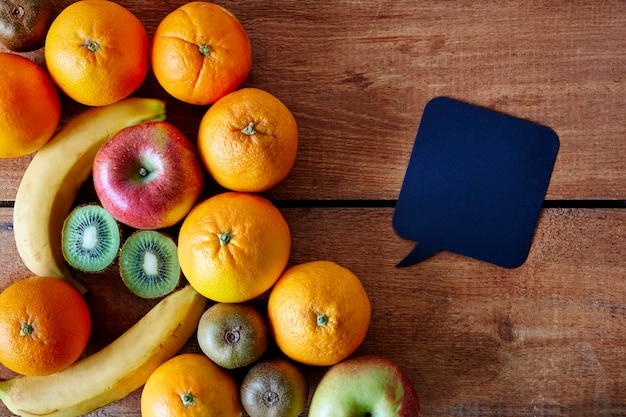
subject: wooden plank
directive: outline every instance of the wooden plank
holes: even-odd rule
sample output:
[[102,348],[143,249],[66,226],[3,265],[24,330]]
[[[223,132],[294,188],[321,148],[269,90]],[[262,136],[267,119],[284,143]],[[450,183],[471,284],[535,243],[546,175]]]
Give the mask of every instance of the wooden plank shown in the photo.
[[[293,110],[300,127],[300,150],[292,174],[268,195],[278,199],[396,199],[425,103],[437,95],[446,95],[547,125],[559,134],[561,147],[547,199],[624,199],[626,195],[626,143],[623,139],[626,135],[626,42],[626,4],[622,1],[552,1],[502,2],[490,0],[473,1],[317,1],[314,8],[298,1],[219,1],[235,13],[248,30],[253,46],[253,69],[245,85],[267,89],[285,102]],[[168,98],[172,121],[193,139],[204,107],[188,106],[169,98],[150,75],[136,94]],[[159,21],[185,0],[163,2],[119,0],[141,19],[151,37]],[[13,200],[21,173],[31,157],[0,161],[0,200]],[[66,99],[64,107],[64,121],[82,108]],[[41,60],[41,51],[29,55]],[[59,0],[59,4],[68,5],[72,0]]]
[[[391,226],[392,208],[283,208],[283,212],[292,230],[293,246],[290,265],[321,259],[336,261],[354,271],[362,280],[372,302],[373,312],[371,326],[366,340],[356,354],[375,353],[394,359],[404,368],[415,385],[423,404],[423,415],[542,415],[559,416],[620,415],[626,413],[623,391],[626,373],[626,344],[623,339],[626,328],[626,283],[623,272],[626,266],[626,211],[618,209],[547,209],[542,212],[529,258],[520,268],[508,270],[443,251],[418,265],[401,269],[393,267],[412,247],[412,243],[397,237]],[[106,344],[146,312],[150,304],[127,294],[115,272],[103,276],[79,276],[90,288],[88,299],[94,318],[94,330],[88,354]],[[0,288],[29,274],[20,264],[12,241],[10,209],[2,208],[0,212]],[[139,416],[139,392],[94,414],[114,416]],[[305,368],[314,389],[325,368]],[[184,351],[199,351],[192,339]],[[0,407],[0,417],[10,416],[7,411]],[[0,377],[10,376],[4,369]]]

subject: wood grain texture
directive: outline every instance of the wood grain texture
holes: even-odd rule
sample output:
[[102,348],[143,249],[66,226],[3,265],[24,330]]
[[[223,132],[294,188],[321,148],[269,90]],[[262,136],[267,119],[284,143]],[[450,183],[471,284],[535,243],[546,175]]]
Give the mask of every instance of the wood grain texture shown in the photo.
[[[246,27],[253,45],[253,69],[245,85],[266,89],[284,101],[293,111],[299,123],[300,149],[292,174],[269,194],[273,197],[287,199],[396,199],[424,106],[434,96],[445,95],[544,124],[554,129],[562,142],[547,199],[623,199],[626,194],[626,116],[626,3],[622,1],[476,1],[369,1],[353,0],[304,2],[218,1],[234,12]],[[167,96],[150,74],[136,94],[168,98],[171,120],[193,139],[205,107],[186,106]],[[141,19],[151,37],[163,16],[185,1],[120,1]],[[0,161],[0,201],[13,200],[21,173],[31,157]],[[65,100],[64,121],[81,109],[78,105]],[[41,61],[41,50],[28,55]],[[71,0],[59,0],[60,5],[68,5]]]
[[[626,283],[623,272],[626,267],[626,211],[617,209],[546,209],[542,213],[528,261],[518,269],[504,269],[443,251],[413,267],[398,269],[393,266],[413,245],[397,237],[391,227],[392,209],[316,208],[281,208],[292,230],[293,244],[290,265],[326,258],[350,268],[361,278],[372,303],[372,322],[365,341],[356,354],[372,353],[387,356],[401,365],[415,385],[422,402],[424,416],[523,415],[567,416],[620,415],[626,412],[623,393],[626,371],[626,347],[623,337],[626,327]],[[95,352],[131,325],[153,304],[129,295],[113,271],[105,276],[79,276],[91,290],[87,299],[93,312],[94,329],[87,353]],[[28,274],[20,264],[11,242],[10,209],[0,209],[0,239],[4,242],[0,256],[0,288]],[[139,416],[139,390],[127,398],[94,413],[100,416]],[[314,389],[325,368],[304,368]],[[183,350],[199,351],[193,339]],[[8,412],[0,407],[0,417],[10,416]],[[10,376],[7,370],[1,370],[0,377]],[[263,295],[256,302],[265,303]]]
[[[249,32],[253,47],[253,69],[244,86],[263,88],[279,97],[294,113],[299,124],[300,144],[297,162],[286,180],[264,195],[285,205],[281,209],[292,229],[293,243],[290,265],[320,259],[334,260],[359,275],[373,303],[372,325],[359,353],[383,354],[401,365],[415,385],[423,405],[423,416],[557,416],[626,415],[623,387],[626,383],[626,279],[626,209],[543,209],[528,260],[520,268],[508,270],[443,251],[412,268],[394,268],[415,244],[398,238],[391,226],[393,208],[376,208],[376,202],[397,199],[423,108],[430,98],[445,95],[550,126],[558,134],[561,146],[546,198],[553,200],[626,200],[626,1],[524,1],[407,0],[271,1],[217,1],[235,13]],[[87,296],[95,324],[86,355],[101,349],[133,324],[155,303],[130,295],[114,270],[104,275],[77,275],[91,289]],[[0,290],[31,273],[22,265],[13,243],[11,205],[23,172],[32,156],[0,160],[0,204],[0,235]],[[167,99],[169,120],[194,140],[199,122],[207,107],[187,105],[168,97],[150,73],[135,95]],[[119,0],[141,19],[151,37],[161,19],[184,1]],[[139,417],[139,391],[91,415]],[[62,124],[85,108],[63,96]],[[356,200],[355,207],[324,207],[323,200]],[[325,368],[305,368],[313,390]],[[26,55],[44,66],[42,49]],[[200,351],[192,339],[183,351]],[[13,375],[0,366],[0,379]],[[217,191],[209,180],[206,194]],[[0,417],[11,414],[0,404]],[[57,0],[62,7],[73,1]]]

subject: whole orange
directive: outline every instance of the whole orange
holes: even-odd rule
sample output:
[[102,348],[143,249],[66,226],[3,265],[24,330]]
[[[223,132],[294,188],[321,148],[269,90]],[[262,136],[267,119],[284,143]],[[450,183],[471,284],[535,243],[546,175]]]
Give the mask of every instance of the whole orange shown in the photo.
[[173,357],[161,365],[151,374],[143,388],[141,396],[141,417],[168,417],[172,416],[189,417],[240,417],[243,411],[240,401],[239,389],[233,377],[225,370],[221,368],[204,355],[193,353],[185,353]]
[[277,280],[286,266],[290,253],[291,239],[289,226],[279,210],[268,200],[258,195],[234,192],[225,192],[209,198],[197,204],[186,217],[181,226],[178,239],[178,253],[181,270],[191,285],[201,294],[217,302],[237,303],[253,299],[268,290]]
[[21,56],[0,51],[0,158],[10,158],[22,156],[36,151],[48,141],[55,132],[60,120],[61,108],[58,92],[48,74],[39,66],[32,61]]
[[252,63],[251,44],[245,29],[237,18],[228,10],[217,4],[201,1],[195,1],[184,4],[167,15],[159,24],[153,37],[151,52],[151,61],[154,74],[161,86],[174,97],[185,102],[198,105],[212,104],[224,95],[238,88],[246,78],[250,71]]
[[26,375],[45,375],[60,371],[75,362],[82,354],[87,344],[91,329],[91,320],[88,306],[79,292],[69,283],[61,279],[48,277],[29,277],[13,283],[0,294],[0,362],[12,371]]
[[53,79],[64,93],[79,103],[91,106],[100,106],[114,103],[130,95],[141,85],[149,69],[149,40],[145,28],[135,15],[123,6],[108,0],[79,0],[62,10],[50,26],[46,39],[44,52],[46,65]]
[[278,98],[263,90],[255,88],[245,88],[228,94],[211,106],[202,118],[198,135],[198,148],[201,159],[208,172],[220,185],[233,191],[262,192],[275,186],[287,176],[295,162],[298,144],[298,130],[296,121],[292,113]]
[[314,261],[293,266],[283,273],[270,292],[268,303],[268,317],[271,331],[280,350],[294,360],[309,365],[326,366],[335,364],[346,358],[358,348],[366,336],[371,316],[371,306],[363,285],[357,276],[346,268],[330,261]]

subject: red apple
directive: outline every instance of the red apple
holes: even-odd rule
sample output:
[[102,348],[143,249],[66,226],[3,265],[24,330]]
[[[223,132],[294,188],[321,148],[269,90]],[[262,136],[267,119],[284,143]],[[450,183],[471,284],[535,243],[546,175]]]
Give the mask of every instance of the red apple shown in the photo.
[[120,222],[136,229],[158,229],[171,226],[182,220],[198,199],[204,183],[204,173],[196,152],[195,145],[179,130],[170,123],[161,121],[143,123],[122,129],[100,148],[95,157],[93,168],[93,179],[96,193],[103,207]]
[[313,395],[309,412],[309,417],[336,417],[363,416],[380,417],[385,416],[418,417],[420,413],[419,403],[417,393],[406,375],[394,361],[378,356],[364,356],[345,360],[331,367],[322,378]]

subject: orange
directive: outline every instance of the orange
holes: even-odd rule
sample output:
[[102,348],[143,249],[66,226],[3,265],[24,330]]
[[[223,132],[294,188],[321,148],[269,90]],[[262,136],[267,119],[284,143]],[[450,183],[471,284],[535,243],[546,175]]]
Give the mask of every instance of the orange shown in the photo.
[[174,357],[160,365],[149,377],[143,388],[141,396],[141,417],[240,417],[243,411],[240,401],[239,389],[233,377],[225,370],[221,368],[204,355],[193,353],[185,353]]
[[209,108],[201,120],[198,136],[198,146],[200,157],[209,174],[222,186],[233,191],[262,192],[275,186],[287,176],[295,162],[298,144],[298,130],[296,121],[290,110],[277,98],[266,91],[254,88],[246,88],[231,93],[222,98]]
[[184,102],[199,105],[212,104],[224,95],[238,88],[246,78],[250,71],[252,63],[251,45],[248,35],[239,20],[229,11],[223,7],[209,2],[196,1],[185,4],[168,14],[159,24],[153,37],[151,52],[151,61],[154,74],[158,82],[170,95]]
[[181,269],[190,284],[203,296],[218,302],[237,303],[253,299],[268,290],[277,280],[286,266],[290,253],[291,238],[288,224],[278,209],[268,200],[258,195],[234,192],[225,192],[209,198],[197,204],[190,212],[182,223],[178,239],[178,253]]
[[271,290],[268,301],[268,317],[271,331],[280,350],[294,360],[309,365],[326,366],[335,364],[346,358],[358,348],[366,336],[371,316],[371,306],[364,288],[358,277],[348,269],[330,261],[314,261],[294,266],[286,270]]
[[60,120],[61,106],[57,90],[47,73],[39,66],[29,59],[10,53],[0,52],[0,158],[7,158],[19,157],[36,151],[48,141],[55,132]]
[[135,15],[119,4],[106,0],[80,0],[63,9],[51,25],[46,38],[44,52],[46,65],[53,79],[64,93],[79,103],[91,106],[100,106],[114,103],[130,95],[141,85],[149,69],[149,40],[145,28]]
[[29,277],[13,283],[0,294],[0,362],[12,371],[26,375],[45,375],[60,371],[75,362],[82,354],[87,344],[91,329],[91,320],[88,306],[79,292],[70,284],[62,279],[47,277]]

